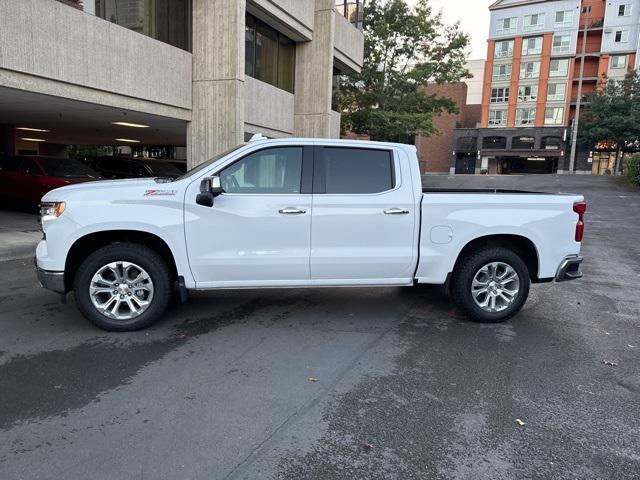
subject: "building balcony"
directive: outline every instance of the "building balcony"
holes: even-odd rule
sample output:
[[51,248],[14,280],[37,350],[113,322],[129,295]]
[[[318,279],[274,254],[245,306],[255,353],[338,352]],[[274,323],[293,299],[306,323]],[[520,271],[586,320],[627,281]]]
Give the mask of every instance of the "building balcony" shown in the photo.
[[361,30],[357,29],[340,11],[336,11],[334,19],[335,23],[334,57],[343,71],[360,72],[363,66],[364,54],[364,36]]
[[602,17],[590,19],[587,21],[589,22],[581,21],[579,27],[580,30],[584,30],[586,26],[588,31],[603,30],[604,26],[604,18]]

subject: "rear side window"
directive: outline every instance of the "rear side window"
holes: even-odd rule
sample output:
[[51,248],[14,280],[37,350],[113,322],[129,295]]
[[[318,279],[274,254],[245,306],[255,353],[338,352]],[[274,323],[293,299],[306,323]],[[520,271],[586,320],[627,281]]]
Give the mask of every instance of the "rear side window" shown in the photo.
[[0,155],[0,171],[6,171],[15,172],[19,170],[19,160],[15,157]]
[[394,188],[394,179],[393,156],[391,151],[372,149],[324,147],[319,150],[323,153],[316,158],[317,168],[315,175],[316,181],[316,192],[330,194],[372,194],[384,192]]

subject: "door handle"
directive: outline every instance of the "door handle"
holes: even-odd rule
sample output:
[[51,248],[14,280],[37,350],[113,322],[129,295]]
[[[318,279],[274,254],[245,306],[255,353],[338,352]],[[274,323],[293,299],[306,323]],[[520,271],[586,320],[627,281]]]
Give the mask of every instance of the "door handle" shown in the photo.
[[409,210],[398,208],[392,208],[390,209],[384,210],[384,214],[387,215],[403,215],[408,214],[411,212]]
[[298,215],[305,214],[306,210],[294,207],[286,207],[279,210],[280,215],[281,214],[292,215]]

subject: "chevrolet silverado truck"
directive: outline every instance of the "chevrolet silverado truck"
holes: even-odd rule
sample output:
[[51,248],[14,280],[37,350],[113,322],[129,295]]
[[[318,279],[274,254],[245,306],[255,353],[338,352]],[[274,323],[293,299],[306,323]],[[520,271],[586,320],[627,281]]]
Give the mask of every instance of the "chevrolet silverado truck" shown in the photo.
[[409,145],[358,141],[307,139],[267,140],[260,136],[203,164],[174,179],[156,178],[94,182],[62,187],[44,195],[41,206],[41,223],[44,236],[36,250],[36,267],[41,286],[64,295],[73,290],[78,309],[95,325],[108,331],[129,331],[147,327],[163,315],[175,291],[185,301],[189,290],[321,287],[408,287],[420,284],[443,285],[460,308],[474,321],[499,323],[518,313],[527,299],[531,283],[573,280],[581,277],[581,245],[586,207],[583,196],[500,190],[445,190],[423,189],[415,147]]

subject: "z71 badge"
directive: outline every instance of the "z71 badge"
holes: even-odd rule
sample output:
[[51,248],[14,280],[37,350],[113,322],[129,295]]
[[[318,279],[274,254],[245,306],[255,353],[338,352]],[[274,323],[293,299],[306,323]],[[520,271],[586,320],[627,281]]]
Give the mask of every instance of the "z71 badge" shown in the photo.
[[159,190],[155,189],[153,190],[146,190],[144,196],[175,196],[177,192],[176,190]]

